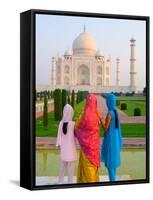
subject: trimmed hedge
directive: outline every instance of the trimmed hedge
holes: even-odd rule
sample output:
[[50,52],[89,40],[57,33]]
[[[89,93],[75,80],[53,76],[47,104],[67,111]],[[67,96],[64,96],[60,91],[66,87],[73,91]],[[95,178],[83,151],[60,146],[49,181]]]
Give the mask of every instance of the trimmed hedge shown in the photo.
[[135,108],[134,111],[134,116],[141,116],[141,109],[139,108]]
[[54,117],[56,121],[57,121],[61,120],[62,116],[62,94],[60,89],[56,89],[54,92]]
[[121,106],[121,110],[127,110],[127,104],[126,103],[122,103]]

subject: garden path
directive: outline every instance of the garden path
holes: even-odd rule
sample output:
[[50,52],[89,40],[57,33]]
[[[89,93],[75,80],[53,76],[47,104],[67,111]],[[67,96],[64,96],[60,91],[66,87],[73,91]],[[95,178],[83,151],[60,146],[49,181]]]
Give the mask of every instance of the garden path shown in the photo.
[[[146,117],[144,116],[131,116],[125,115],[127,114],[122,111],[118,109],[118,111],[120,118],[121,123],[132,124],[142,124],[146,123]],[[107,112],[107,108],[105,100],[101,95],[95,95],[97,98],[98,106],[99,110],[102,115],[105,119]]]
[[[36,149],[57,149],[56,145],[55,147],[56,141],[56,137],[36,137]],[[143,137],[125,137],[124,136],[123,141],[124,146],[131,147],[144,147],[146,143],[145,138]],[[77,147],[79,150],[79,146],[77,142]],[[103,139],[104,138],[101,138],[101,144]]]

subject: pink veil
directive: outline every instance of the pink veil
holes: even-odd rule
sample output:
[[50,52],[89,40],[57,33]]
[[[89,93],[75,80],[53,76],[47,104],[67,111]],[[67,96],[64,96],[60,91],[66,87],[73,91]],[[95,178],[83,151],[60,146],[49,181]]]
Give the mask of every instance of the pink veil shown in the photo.
[[89,94],[87,97],[84,112],[81,120],[80,125],[76,131],[76,136],[81,147],[84,153],[91,162],[97,167],[101,166],[100,165],[100,145],[99,126],[99,118],[97,114],[97,101],[96,97],[92,94]]

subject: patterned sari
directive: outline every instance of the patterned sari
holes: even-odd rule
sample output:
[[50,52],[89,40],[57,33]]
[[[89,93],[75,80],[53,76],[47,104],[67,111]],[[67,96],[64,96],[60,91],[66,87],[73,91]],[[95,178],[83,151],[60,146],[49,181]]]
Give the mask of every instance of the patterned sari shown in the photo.
[[97,112],[97,101],[96,97],[92,94],[89,94],[87,97],[85,108],[83,113],[76,123],[76,136],[80,145],[80,155],[78,167],[77,180],[78,184],[79,183],[98,182],[99,180],[98,170],[100,166],[100,145],[99,126],[100,126],[99,122],[99,118]]

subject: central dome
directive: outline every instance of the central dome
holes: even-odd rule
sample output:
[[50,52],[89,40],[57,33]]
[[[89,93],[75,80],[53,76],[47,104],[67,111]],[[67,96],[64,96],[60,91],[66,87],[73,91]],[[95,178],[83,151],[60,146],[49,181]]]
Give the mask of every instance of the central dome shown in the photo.
[[91,34],[87,32],[82,32],[73,42],[72,49],[73,47],[73,51],[74,55],[75,53],[79,54],[86,53],[92,53],[92,54],[96,52],[96,43],[95,39],[91,36]]

